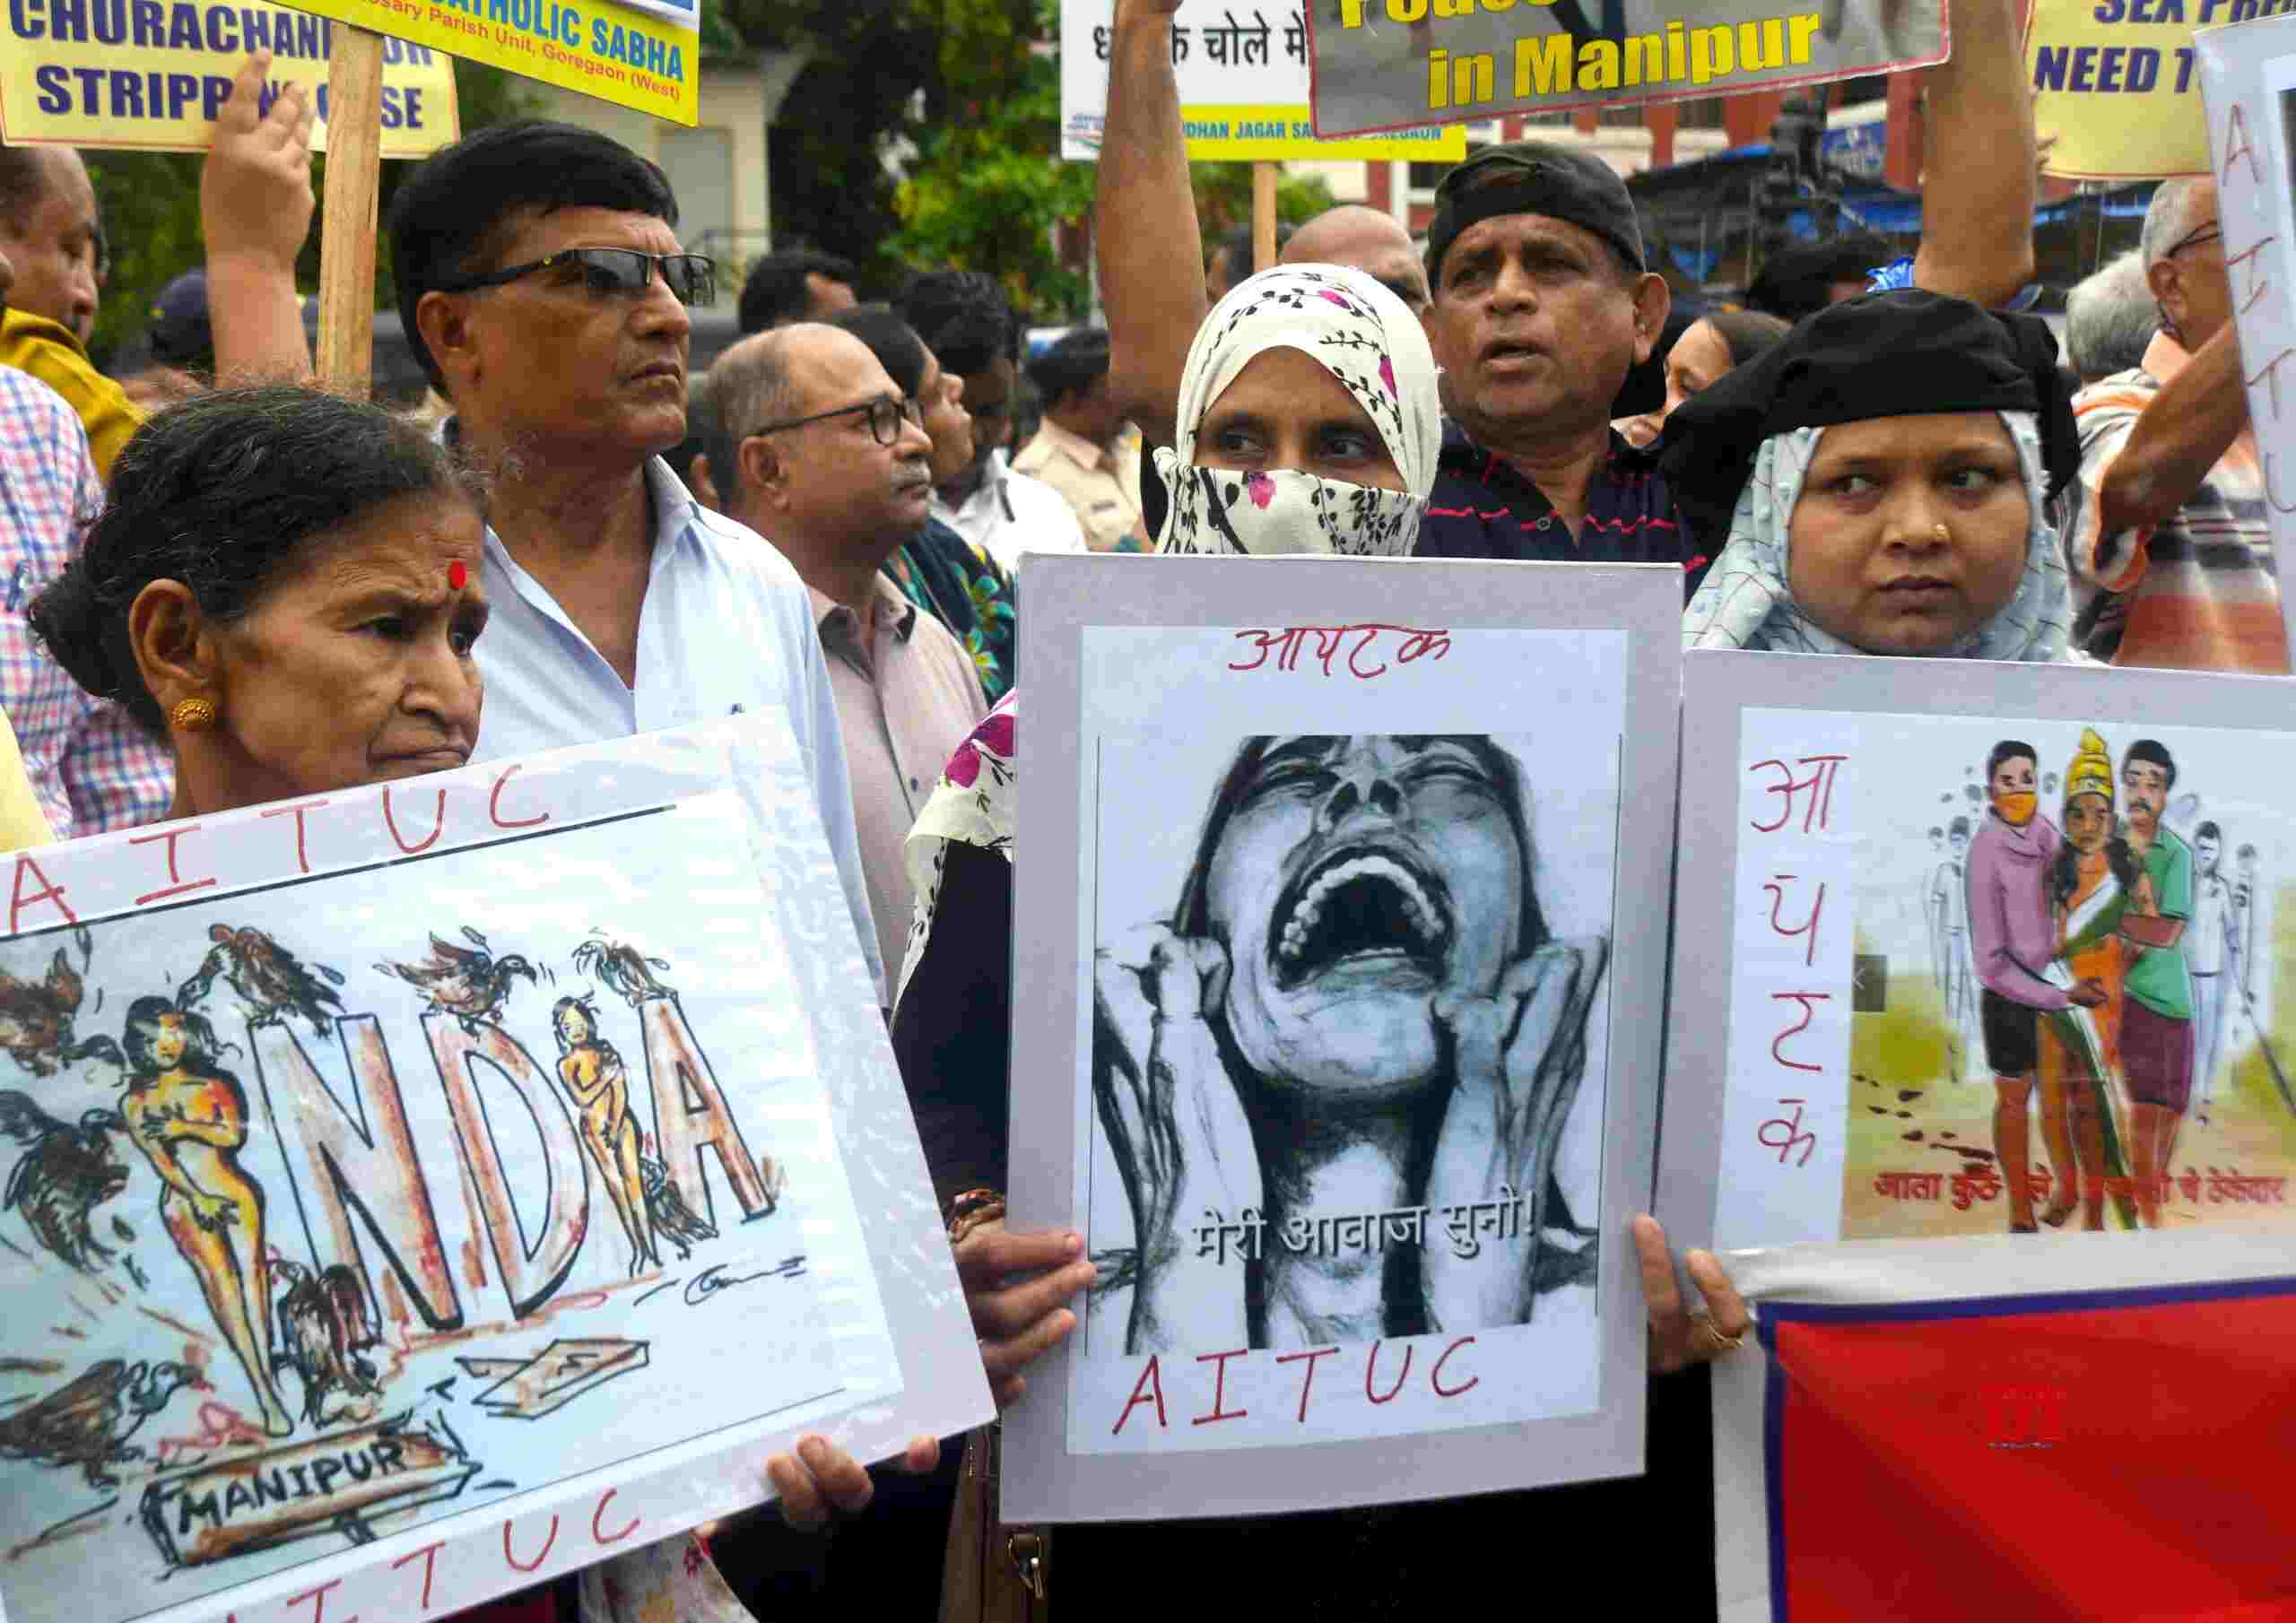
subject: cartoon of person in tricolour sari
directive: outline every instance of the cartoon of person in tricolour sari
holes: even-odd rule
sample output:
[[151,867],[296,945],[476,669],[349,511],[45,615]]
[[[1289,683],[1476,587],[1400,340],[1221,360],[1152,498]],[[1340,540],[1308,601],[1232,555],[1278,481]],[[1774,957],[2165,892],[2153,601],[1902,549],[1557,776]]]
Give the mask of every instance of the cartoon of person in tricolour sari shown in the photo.
[[2126,1225],[2135,1226],[2116,1086],[2125,959],[2119,931],[2123,916],[2153,909],[2152,881],[2115,825],[2116,785],[2109,752],[2098,733],[2085,729],[2064,781],[2064,840],[2049,865],[2048,891],[2057,934],[2057,953],[2044,976],[2069,993],[2084,983],[2103,990],[2103,1000],[2086,1006],[2077,1002],[2044,1015],[2040,1028],[2039,1076],[2043,1132],[2060,1182],[2041,1220],[2060,1227],[2079,1204],[2086,1230],[2101,1230],[2105,1194],[2111,1193]]

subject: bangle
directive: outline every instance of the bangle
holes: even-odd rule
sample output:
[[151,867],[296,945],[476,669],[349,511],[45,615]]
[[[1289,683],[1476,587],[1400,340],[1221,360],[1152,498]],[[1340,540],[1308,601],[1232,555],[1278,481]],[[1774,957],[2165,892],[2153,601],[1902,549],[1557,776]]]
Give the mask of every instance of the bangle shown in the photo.
[[1006,1201],[999,1192],[985,1187],[963,1191],[949,1202],[947,1228],[952,1244],[959,1242],[976,1228],[1004,1217]]

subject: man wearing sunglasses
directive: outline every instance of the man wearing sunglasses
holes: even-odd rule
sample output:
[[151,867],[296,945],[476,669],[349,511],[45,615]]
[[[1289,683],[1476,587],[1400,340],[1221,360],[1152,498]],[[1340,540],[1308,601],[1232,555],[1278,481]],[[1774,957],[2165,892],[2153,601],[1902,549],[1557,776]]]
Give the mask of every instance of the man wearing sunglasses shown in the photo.
[[526,120],[478,131],[426,160],[400,187],[389,223],[401,313],[411,350],[455,412],[441,431],[490,482],[484,567],[494,613],[478,655],[488,693],[477,758],[495,759],[760,710],[786,713],[804,759],[846,889],[863,956],[883,983],[831,690],[804,587],[786,560],[754,533],[698,505],[661,457],[685,437],[690,305],[709,299],[714,274],[709,260],[681,251],[675,199],[660,169],[604,135],[570,125]]
[[709,398],[735,447],[719,489],[730,516],[772,539],[804,580],[835,691],[854,794],[853,809],[883,961],[897,973],[914,908],[904,855],[906,838],[951,755],[987,713],[981,685],[970,658],[949,629],[918,608],[881,569],[896,551],[925,530],[931,499],[933,447],[918,401],[905,395],[863,339],[825,324],[793,324],[743,340],[720,356],[709,372]]
[[983,273],[948,271],[925,273],[910,280],[892,303],[896,311],[962,386],[961,402],[972,422],[976,459],[959,479],[936,490],[933,514],[1008,573],[1015,572],[1022,551],[1085,551],[1083,531],[1065,499],[1051,486],[1010,466],[1018,383],[1016,324],[1009,304],[996,280]]
[[2084,389],[2074,401],[2083,452],[2079,479],[2067,489],[2066,543],[2074,582],[2075,641],[2089,655],[2118,664],[2283,673],[2291,669],[2266,509],[2266,486],[2246,395],[2216,187],[2205,178],[2166,181],[2154,192],[2143,229],[2140,253],[2161,321],[2139,366]]

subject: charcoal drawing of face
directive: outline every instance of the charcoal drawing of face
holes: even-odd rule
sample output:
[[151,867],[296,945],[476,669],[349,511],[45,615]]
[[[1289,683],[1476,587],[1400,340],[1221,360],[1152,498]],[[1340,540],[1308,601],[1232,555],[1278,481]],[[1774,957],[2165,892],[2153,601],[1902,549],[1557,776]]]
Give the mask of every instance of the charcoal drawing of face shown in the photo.
[[1514,760],[1480,736],[1267,736],[1247,741],[1215,795],[1178,921],[1183,932],[1222,940],[1232,962],[1224,1020],[1236,1051],[1270,1084],[1377,1103],[1434,1080],[1441,1063],[1430,1003],[1446,990],[1491,994],[1509,963],[1544,936],[1530,889],[1531,849]]

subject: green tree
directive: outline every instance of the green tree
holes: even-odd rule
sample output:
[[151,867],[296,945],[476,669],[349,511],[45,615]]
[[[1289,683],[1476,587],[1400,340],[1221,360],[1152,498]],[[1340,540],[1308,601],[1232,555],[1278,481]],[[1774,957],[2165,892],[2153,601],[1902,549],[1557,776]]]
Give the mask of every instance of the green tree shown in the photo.
[[[168,281],[204,262],[198,198],[202,156],[182,153],[89,152],[84,156],[103,212],[110,266],[98,316],[92,350],[100,365],[148,325],[153,299]],[[535,106],[520,77],[500,69],[457,59],[454,64],[460,127],[465,133],[526,114]],[[299,265],[299,280],[308,290],[317,287],[320,232],[315,223]],[[387,244],[378,245],[377,308],[393,308],[395,294]],[[409,164],[387,161],[381,170],[382,213]],[[323,155],[315,164],[315,183],[324,201],[325,161]]]
[[1089,299],[1088,277],[1061,266],[1054,246],[1056,228],[1088,218],[1092,202],[1096,166],[1063,161],[1058,157],[1059,103],[1057,61],[1048,55],[1022,54],[1012,81],[989,88],[928,132],[895,197],[900,227],[888,244],[889,252],[909,265],[986,271],[997,275],[1016,304],[1042,318],[1081,315]]
[[[1086,277],[1059,265],[1056,229],[1089,221],[1097,169],[1060,160],[1057,6],[1048,0],[891,0],[861,7],[839,0],[729,0],[723,12],[752,47],[811,52],[776,122],[770,154],[776,245],[808,244],[856,260],[871,283],[888,287],[912,270],[947,265],[996,273],[1025,310],[1046,318],[1082,314],[1089,291]],[[1195,169],[1199,212],[1208,239],[1250,218],[1250,165],[1204,164]],[[1319,180],[1284,180],[1278,195],[1281,217],[1297,222],[1330,205],[1329,189]],[[884,159],[898,155],[898,178]]]

